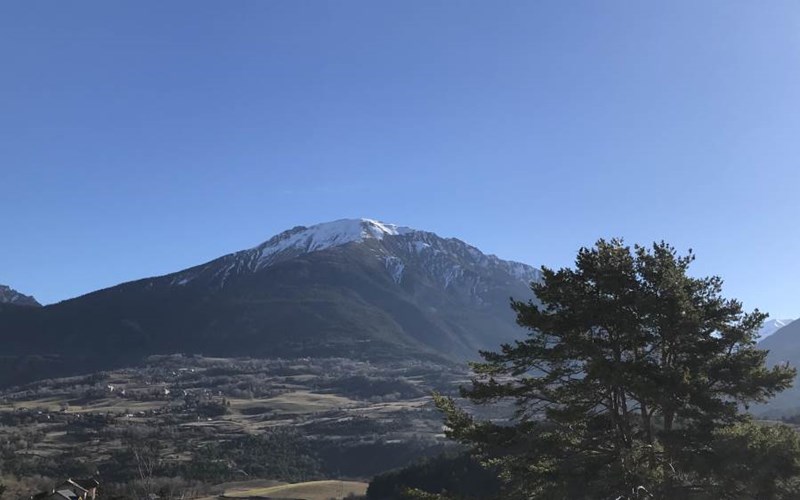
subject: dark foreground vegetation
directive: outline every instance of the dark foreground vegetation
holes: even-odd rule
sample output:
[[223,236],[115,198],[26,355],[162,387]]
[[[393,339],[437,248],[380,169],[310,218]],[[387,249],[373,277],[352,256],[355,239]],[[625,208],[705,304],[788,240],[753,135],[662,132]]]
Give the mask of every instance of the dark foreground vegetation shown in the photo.
[[413,496],[410,492],[444,492],[449,496],[466,499],[496,498],[500,493],[501,482],[496,468],[483,466],[479,461],[468,453],[446,453],[435,457],[422,460],[408,467],[378,475],[371,481],[367,494],[368,499],[392,499]]

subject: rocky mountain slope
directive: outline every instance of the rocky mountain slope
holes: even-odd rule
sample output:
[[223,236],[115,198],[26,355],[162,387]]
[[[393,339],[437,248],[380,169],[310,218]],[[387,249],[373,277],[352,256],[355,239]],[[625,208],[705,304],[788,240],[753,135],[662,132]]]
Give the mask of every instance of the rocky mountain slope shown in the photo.
[[[793,321],[759,342],[758,347],[769,351],[766,363],[770,366],[787,363],[800,369],[800,321]],[[800,414],[800,386],[796,380],[793,387],[779,394],[766,405],[758,407],[756,412],[775,416]]]
[[0,311],[0,340],[4,344],[5,374],[0,371],[0,383],[131,363],[147,355],[181,352],[218,356],[342,356],[364,359],[475,358],[479,349],[496,349],[499,345],[524,335],[509,307],[509,298],[532,299],[529,283],[540,275],[533,267],[485,254],[460,240],[440,237],[432,233],[363,219],[337,221],[283,232],[260,245],[173,274],[130,282],[36,310],[27,308]]
[[39,307],[41,304],[32,296],[25,295],[6,285],[0,284],[0,304],[8,304],[22,306],[28,306]]

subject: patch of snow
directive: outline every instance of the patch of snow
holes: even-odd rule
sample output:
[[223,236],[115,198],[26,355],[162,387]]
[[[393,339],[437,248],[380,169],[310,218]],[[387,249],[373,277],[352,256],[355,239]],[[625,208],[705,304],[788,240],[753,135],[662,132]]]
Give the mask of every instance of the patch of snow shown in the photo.
[[445,273],[444,280],[444,288],[447,289],[453,281],[459,278],[464,275],[464,270],[459,266],[454,266]]
[[540,277],[540,271],[526,264],[512,261],[500,261],[504,263],[507,270],[510,274],[527,285],[534,281],[538,280]]
[[421,253],[422,251],[431,247],[431,245],[423,241],[415,241],[414,240],[413,245],[414,248],[417,253]]
[[773,334],[785,326],[794,321],[793,319],[777,319],[773,320],[767,320],[759,331],[756,341],[760,341],[769,336]]
[[169,286],[184,286],[193,280],[195,276],[192,276],[188,273],[184,272],[175,277],[171,282]]
[[372,219],[361,219],[357,221],[360,222],[362,227],[374,237],[378,239],[382,239],[384,235],[390,235],[395,236],[402,235],[414,232],[411,228],[399,226],[392,224],[388,224]]
[[476,260],[481,261],[485,260],[485,255],[476,248],[471,246],[468,246],[467,250],[472,257],[472,258]]
[[257,267],[263,267],[270,264],[274,256],[288,250],[295,250],[306,253],[318,251],[333,247],[340,246],[353,242],[359,242],[369,239],[381,240],[386,236],[396,236],[411,233],[413,229],[384,223],[370,219],[344,219],[307,227],[300,226],[285,232],[271,239],[257,248],[259,255]]
[[398,284],[402,281],[403,272],[406,265],[398,258],[393,256],[387,256],[384,261],[386,268],[389,272],[392,277],[393,281]]

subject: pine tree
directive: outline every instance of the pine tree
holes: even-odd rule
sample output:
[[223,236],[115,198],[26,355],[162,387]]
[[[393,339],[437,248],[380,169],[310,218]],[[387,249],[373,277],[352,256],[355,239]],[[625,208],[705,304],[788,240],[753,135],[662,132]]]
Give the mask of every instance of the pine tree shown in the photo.
[[[529,330],[526,340],[502,346],[499,352],[481,352],[484,361],[473,365],[472,387],[462,390],[462,395],[477,405],[513,403],[516,413],[511,425],[478,421],[448,398],[436,397],[437,406],[444,412],[450,436],[471,446],[476,454],[502,471],[506,498],[580,499],[585,498],[722,498],[730,481],[719,467],[698,467],[720,459],[720,433],[730,433],[750,419],[741,409],[753,402],[763,402],[791,385],[796,370],[783,366],[767,369],[765,363],[766,352],[755,348],[756,333],[767,316],[757,310],[746,314],[740,301],[722,298],[722,281],[719,277],[696,278],[687,274],[695,255],[681,256],[665,242],[631,248],[619,240],[599,240],[594,247],[579,250],[574,268],[542,269],[543,279],[531,285],[537,301],[511,301],[519,324]],[[799,474],[798,461],[790,452],[782,454],[780,474]]]

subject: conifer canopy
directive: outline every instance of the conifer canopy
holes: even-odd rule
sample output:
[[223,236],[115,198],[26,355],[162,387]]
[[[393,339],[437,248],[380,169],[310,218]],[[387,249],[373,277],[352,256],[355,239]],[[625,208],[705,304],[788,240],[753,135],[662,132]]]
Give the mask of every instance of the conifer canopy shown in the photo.
[[[537,299],[528,301],[511,300],[519,325],[528,330],[527,339],[501,346],[498,352],[482,352],[483,361],[473,364],[474,376],[471,387],[462,389],[462,395],[476,405],[513,404],[516,412],[511,424],[478,420],[449,398],[436,396],[437,405],[444,412],[449,436],[469,445],[482,460],[501,471],[506,498],[586,499],[683,498],[797,498],[793,479],[800,473],[799,446],[795,431],[760,429],[745,411],[752,402],[763,402],[792,384],[796,369],[787,366],[765,367],[766,352],[755,347],[757,332],[767,315],[757,310],[745,312],[740,301],[723,298],[720,277],[693,277],[688,273],[694,254],[680,255],[667,243],[631,247],[616,239],[599,241],[592,247],[579,250],[574,267],[555,270],[542,267],[543,279],[530,285]],[[739,467],[723,467],[736,452],[752,448],[771,460],[769,470],[752,471],[750,482]]]

